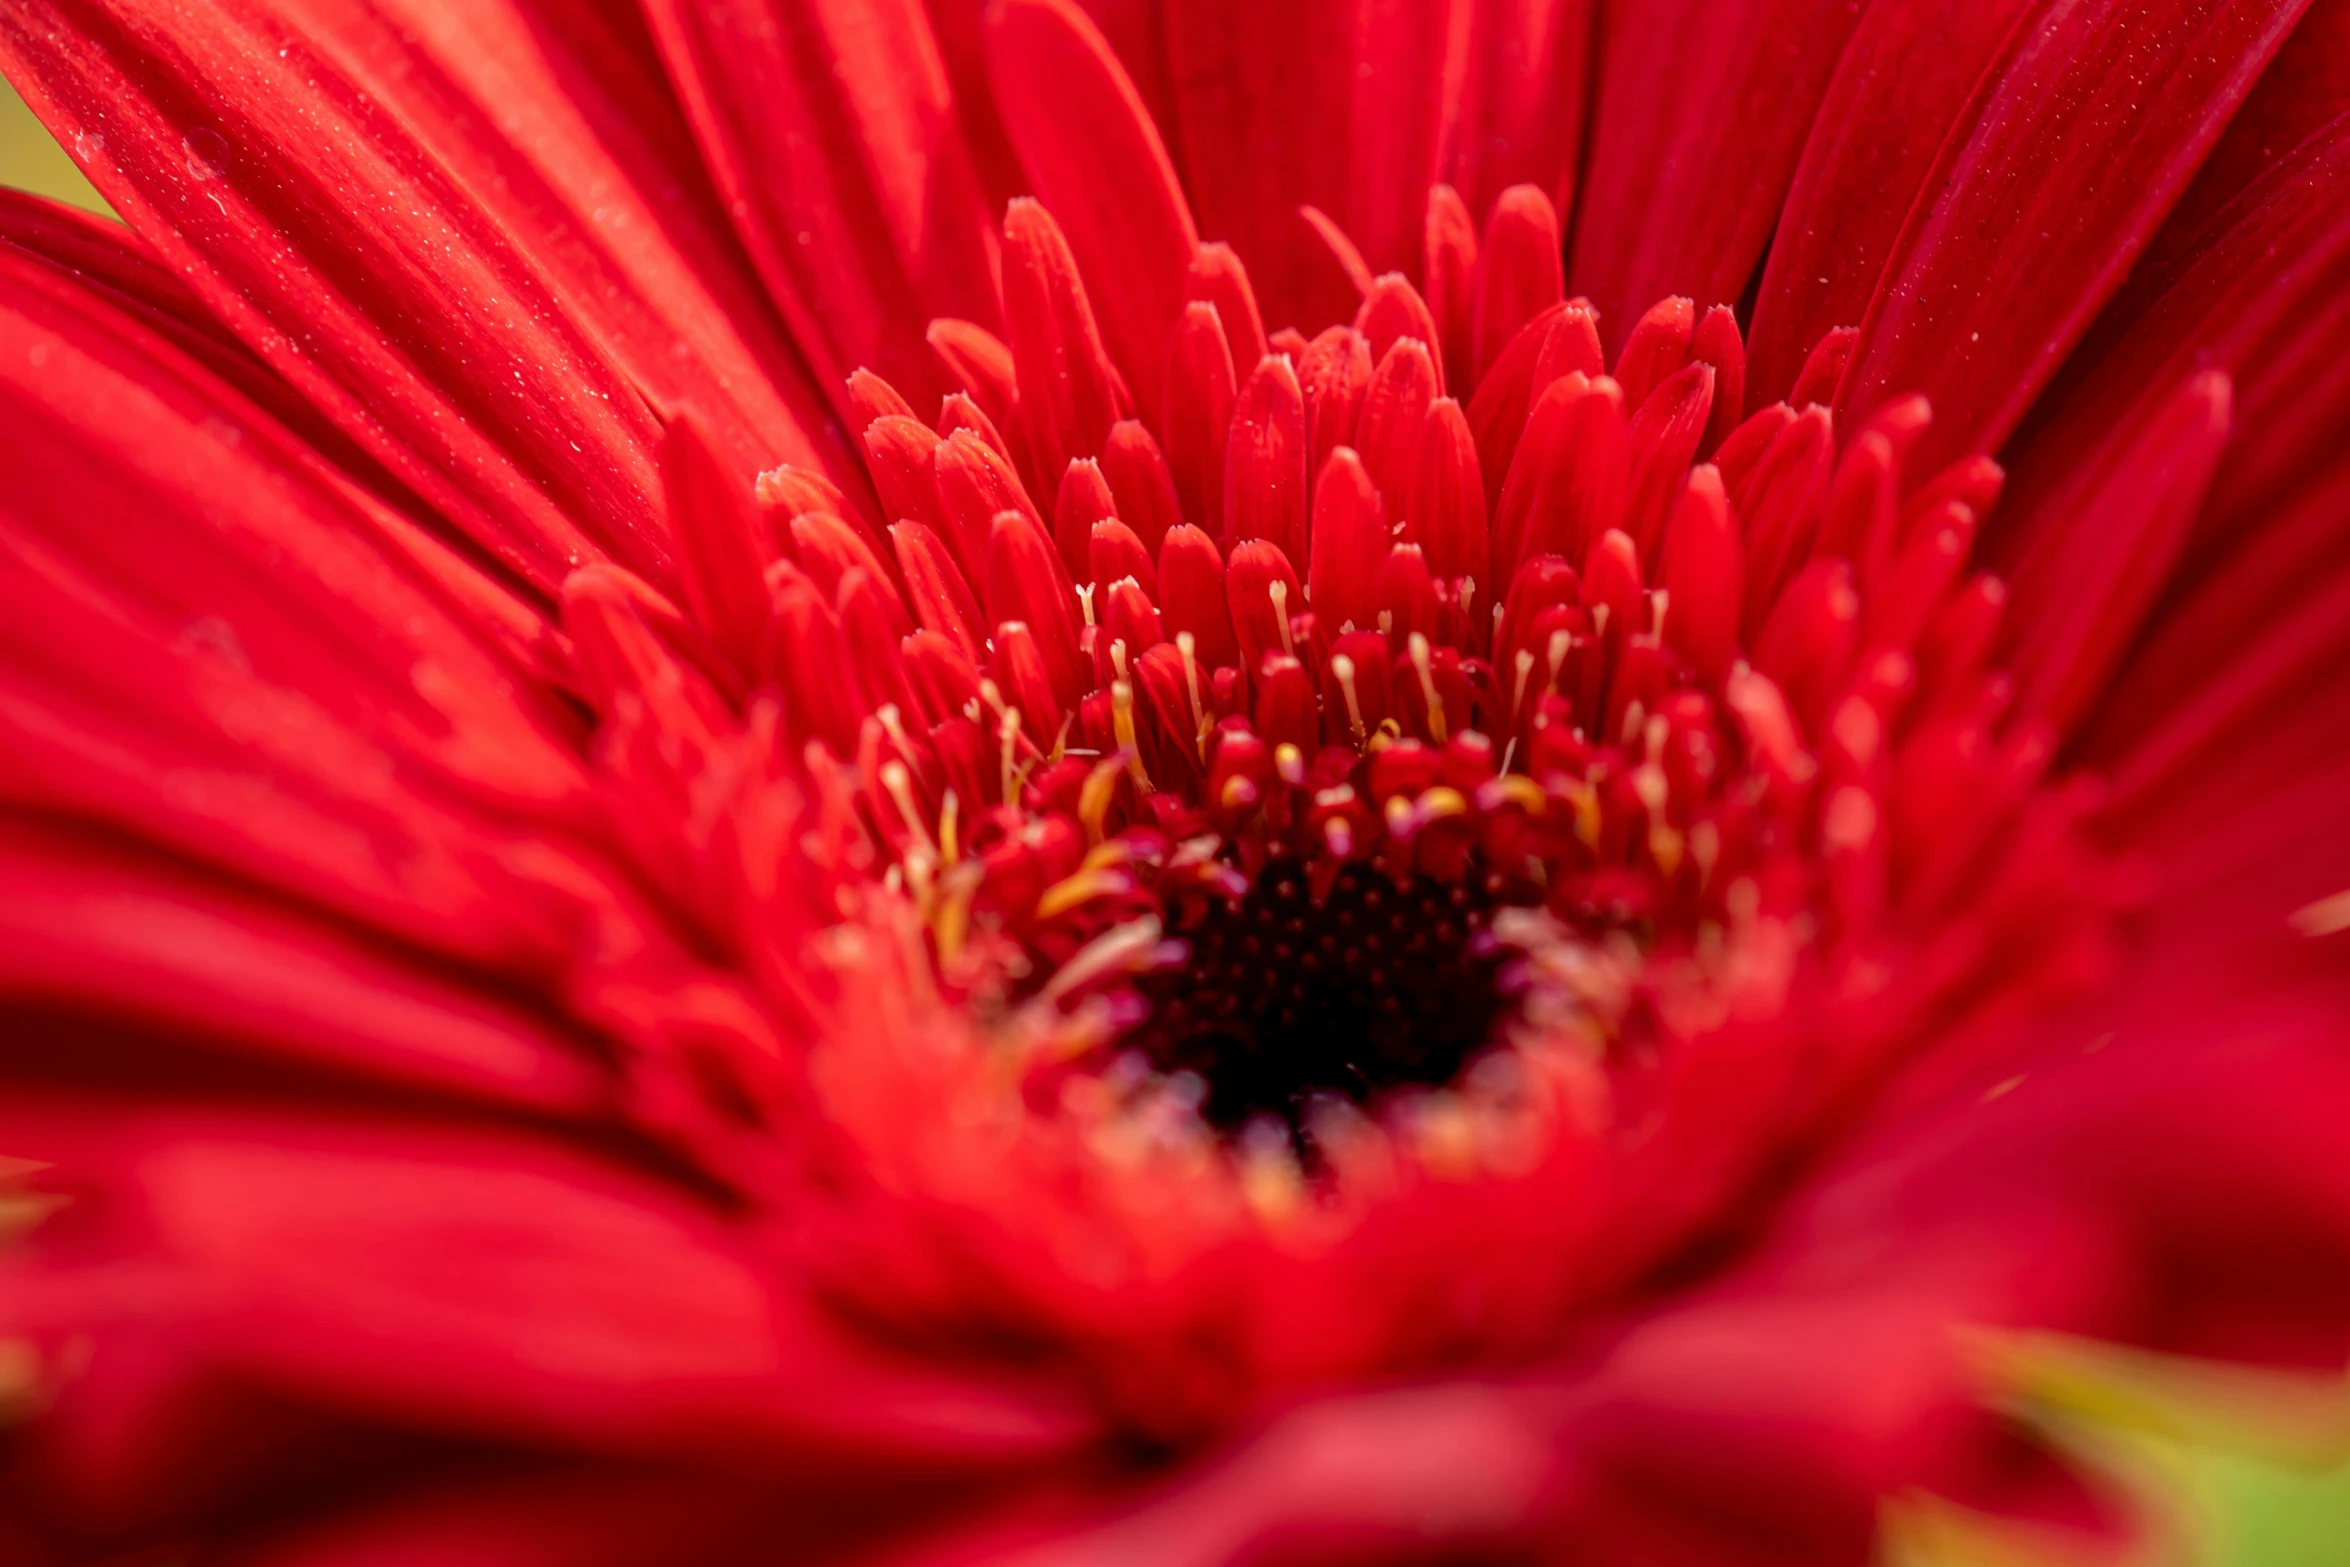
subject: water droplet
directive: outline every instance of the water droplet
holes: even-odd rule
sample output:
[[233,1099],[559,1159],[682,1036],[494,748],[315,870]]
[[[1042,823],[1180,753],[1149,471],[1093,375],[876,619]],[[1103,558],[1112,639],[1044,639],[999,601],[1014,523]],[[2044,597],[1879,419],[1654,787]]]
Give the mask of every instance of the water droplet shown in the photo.
[[207,127],[198,127],[188,132],[182,139],[190,176],[200,181],[222,178],[226,173],[232,152],[227,139],[218,132]]

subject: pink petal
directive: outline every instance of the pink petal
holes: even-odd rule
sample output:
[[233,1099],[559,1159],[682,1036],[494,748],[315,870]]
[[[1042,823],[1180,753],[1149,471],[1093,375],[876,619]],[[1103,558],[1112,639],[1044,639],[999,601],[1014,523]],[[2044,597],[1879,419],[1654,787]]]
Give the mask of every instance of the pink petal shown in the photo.
[[1891,396],[1922,391],[1933,403],[1935,420],[1912,451],[1910,472],[1928,473],[1963,454],[1995,447],[2013,430],[2176,201],[2308,0],[2232,0],[2216,8],[2170,1],[2154,8],[2110,0],[2055,8],[2041,24],[2017,29],[1999,66],[1981,83],[1923,186],[1934,195],[1913,210],[1889,259],[1839,394],[1839,417],[1864,416]]

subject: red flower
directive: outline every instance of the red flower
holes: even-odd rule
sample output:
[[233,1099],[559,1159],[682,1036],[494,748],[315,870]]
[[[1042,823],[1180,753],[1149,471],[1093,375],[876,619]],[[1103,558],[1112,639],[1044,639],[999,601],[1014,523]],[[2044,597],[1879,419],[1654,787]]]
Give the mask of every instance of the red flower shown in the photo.
[[17,1226],[0,1285],[0,1553],[15,1561],[728,1562],[763,1559],[1862,1561],[1883,1499],[1915,1489],[2109,1538],[2129,1520],[1987,1401],[1971,1333],[2032,1328],[2275,1365],[2339,1367],[2350,1348],[2349,1010],[2350,6],[2304,0],[1094,5],[888,0],[59,1],[0,12],[0,62],[130,228],[0,201],[0,1135]]

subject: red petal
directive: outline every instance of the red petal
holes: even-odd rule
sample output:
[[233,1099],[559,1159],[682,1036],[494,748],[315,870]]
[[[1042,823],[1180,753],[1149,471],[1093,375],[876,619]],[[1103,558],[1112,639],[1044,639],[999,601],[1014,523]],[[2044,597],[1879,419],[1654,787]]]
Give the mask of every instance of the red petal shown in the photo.
[[1831,479],[1834,454],[1833,420],[1825,409],[1814,407],[1786,424],[1742,481],[1724,471],[1745,539],[1748,567],[1747,626],[1757,627],[1784,582],[1809,555],[1819,520],[1818,506]]
[[1570,189],[1580,154],[1599,5],[1581,0],[1471,0],[1465,73],[1442,164],[1443,176],[1460,190],[1472,213],[1484,212],[1507,187],[1527,183],[1547,193]]
[[1753,314],[1749,347],[1755,362],[1748,393],[1757,405],[1782,398],[1801,406],[1790,390],[1805,356],[1830,329],[1860,323],[1913,203],[1949,131],[2018,18],[2034,8],[2031,0],[1928,0],[1867,8],[1847,45],[1815,118],[1781,216]]
[[1116,518],[1116,505],[1099,463],[1091,459],[1073,460],[1063,476],[1055,506],[1054,540],[1073,578],[1087,580],[1094,526],[1104,518]]
[[1558,554],[1571,561],[1581,559],[1602,532],[1620,516],[1626,477],[1625,424],[1620,390],[1606,376],[1594,381],[1577,374],[1562,377],[1535,403],[1494,518],[1493,543],[1495,570],[1507,576],[1532,555]]
[[42,1073],[117,1074],[142,1070],[138,1056],[118,1057],[105,1017],[164,1032],[175,1055],[223,1048],[316,1071],[363,1077],[545,1112],[583,1114],[603,1108],[612,1091],[588,1055],[547,1021],[466,988],[335,926],[273,904],[250,888],[239,888],[61,827],[18,823],[0,830],[0,992],[22,1013],[8,1045],[37,1053],[35,1013],[57,1017],[77,1035],[73,1051],[18,1062]]
[[1438,338],[1433,315],[1416,289],[1402,275],[1390,273],[1376,278],[1359,307],[1353,326],[1365,339],[1374,366],[1382,362],[1391,346],[1402,337],[1416,338],[1427,350],[1437,367],[1437,394],[1444,391],[1441,368],[1442,345]]
[[1623,389],[1627,409],[1638,411],[1653,388],[1690,362],[1696,317],[1693,303],[1688,298],[1670,297],[1649,306],[1634,327],[1616,361],[1614,375]]
[[1221,531],[1224,495],[1224,468],[1238,386],[1234,363],[1216,305],[1201,300],[1186,306],[1168,349],[1164,398],[1167,465],[1173,475],[1183,517],[1212,532]]
[[1144,545],[1155,554],[1171,528],[1183,520],[1170,469],[1147,428],[1138,421],[1126,420],[1114,426],[1101,459],[1104,474],[1117,503],[1117,515],[1132,527]]
[[[1428,188],[1438,177],[1439,138],[1459,96],[1465,56],[1461,7],[1397,0],[1360,0],[1348,9],[1350,55],[1306,60],[1307,68],[1338,72],[1351,94],[1345,133],[1338,145],[1347,169],[1344,204],[1334,209],[1374,272],[1400,270],[1420,260]],[[1300,199],[1319,200],[1311,190]]]
[[[1153,605],[1159,596],[1157,567],[1140,538],[1122,522],[1114,517],[1094,523],[1089,541],[1088,571],[1098,600],[1107,597],[1111,588],[1125,578],[1133,578]],[[1155,637],[1131,644],[1145,649],[1161,639]]]
[[1621,344],[1639,311],[1670,295],[1718,301],[1739,299],[1768,239],[1816,111],[1860,10],[1847,0],[1658,0],[1612,13],[1592,123],[1594,130],[1568,271],[1570,287],[1594,300],[1609,344]]
[[[988,580],[987,562],[995,517],[1006,511],[1019,512],[1049,537],[1041,515],[1008,462],[992,447],[969,431],[961,431],[935,448],[934,468],[940,511],[959,559],[975,586]],[[990,610],[1001,611],[990,599]]]
[[1248,262],[1257,295],[1269,321],[1310,326],[1337,318],[1353,305],[1313,229],[1297,217],[1301,202],[1344,213],[1347,172],[1344,130],[1351,112],[1352,84],[1341,72],[1353,55],[1347,17],[1338,5],[1246,6],[1219,0],[1167,0],[1160,10],[1175,129],[1175,151],[1201,230],[1229,242]]
[[1016,376],[1010,349],[992,333],[971,322],[942,317],[929,323],[924,337],[952,377],[975,400],[999,429],[1011,426],[1016,410]]
[[1040,203],[1020,197],[1012,203],[1005,217],[1005,297],[1012,351],[1019,378],[1019,415],[1039,486],[1053,486],[1071,458],[1099,455],[1111,426],[1123,416],[1114,371],[1107,359],[1086,290],[1059,225]]
[[1660,558],[1664,533],[1711,415],[1715,381],[1713,368],[1701,362],[1684,366],[1642,403],[1627,432],[1628,470],[1623,518],[1625,530],[1639,547],[1643,563],[1653,569]]
[[1378,492],[1399,516],[1411,493],[1421,435],[1430,405],[1441,393],[1438,374],[1427,348],[1415,338],[1398,339],[1380,363],[1365,394],[1354,443]]
[[1467,577],[1491,593],[1494,582],[1488,556],[1486,499],[1475,444],[1466,418],[1455,399],[1445,398],[1431,403],[1423,424],[1415,466],[1406,539],[1421,546],[1436,577],[1449,581]]
[[[2275,670],[2256,678],[2251,671],[2286,645],[2260,646],[2303,622],[2335,581],[2319,517],[2338,462],[2343,419],[2350,414],[2350,290],[2350,223],[2343,216],[2350,185],[2350,123],[2338,122],[2252,188],[2168,267],[2135,281],[2079,356],[2083,365],[2018,442],[2018,480],[1986,534],[1993,559],[2011,559],[2045,533],[2077,527],[2077,492],[2088,476],[2110,473],[2158,412],[2159,400],[2204,366],[2228,371],[2235,385],[2234,435],[2190,538],[2171,606],[2162,612],[2094,727],[2098,753],[2115,758],[2157,728],[2169,731],[2161,747],[2175,762],[2186,722],[2209,723],[2196,688],[2257,704],[2273,700]],[[2240,650],[2240,659],[2213,661],[2214,646]],[[2272,542],[2263,527],[2271,517],[2285,531]]]
[[1307,478],[1303,394],[1287,357],[1269,356],[1259,364],[1242,391],[1233,414],[1225,466],[1224,537],[1231,544],[1253,539],[1267,539],[1293,559],[1304,559],[1306,540]]
[[1144,389],[1146,418],[1158,416],[1151,396],[1185,292],[1186,271],[1199,240],[1182,188],[1142,101],[1096,26],[1065,0],[1005,0],[990,11],[985,45],[995,100],[1034,192],[1060,220],[1081,271],[1103,289],[1096,307],[1105,343],[1129,385]]
[[1665,629],[1666,640],[1710,682],[1723,679],[1737,653],[1745,574],[1740,540],[1718,472],[1708,465],[1693,469],[1672,516],[1665,543],[1663,585],[1668,595]]
[[1307,421],[1311,439],[1311,462],[1315,472],[1336,446],[1355,444],[1361,405],[1374,369],[1365,338],[1350,325],[1335,325],[1318,334],[1298,363],[1297,373],[1306,402]]
[[1321,471],[1315,488],[1308,584],[1310,603],[1318,622],[1334,634],[1376,626],[1378,576],[1390,542],[1380,493],[1365,465],[1349,447],[1336,449]]
[[1692,357],[1713,366],[1717,375],[1713,413],[1699,452],[1708,453],[1719,447],[1742,419],[1748,378],[1745,347],[1730,307],[1718,305],[1709,309],[1698,325],[1692,341]]
[[1842,559],[1824,558],[1812,562],[1796,575],[1773,605],[1754,647],[1754,666],[1778,683],[1809,734],[1825,734],[1829,703],[1840,691],[1858,648],[1861,603],[1851,565]]
[[[175,1125],[52,1110],[27,1143],[30,1106],[9,1117],[11,1143],[41,1149],[83,1177],[105,1171],[112,1253],[138,1258],[162,1278],[206,1280],[202,1292],[156,1292],[136,1315],[110,1310],[100,1331],[124,1358],[157,1351],[404,1424],[500,1433],[511,1439],[712,1454],[798,1447],[990,1461],[1064,1440],[1072,1428],[1035,1407],[897,1369],[845,1344],[823,1318],[707,1213],[675,1192],[532,1137],[397,1129],[321,1131],[258,1118],[188,1118]],[[136,1399],[116,1416],[160,1428],[171,1412]],[[102,1279],[83,1278],[80,1305],[99,1306]],[[52,1299],[76,1276],[72,1264],[57,1261]],[[119,1431],[110,1445],[136,1452],[141,1442]]]
[[914,408],[884,379],[861,366],[848,377],[845,393],[852,428],[864,429],[880,418],[894,416],[912,418],[916,417]]
[[1253,537],[1235,545],[1225,577],[1226,602],[1238,642],[1241,669],[1254,675],[1267,653],[1289,653],[1291,641],[1288,620],[1306,608],[1289,556],[1268,540]]
[[[1078,639],[1078,614],[1072,581],[1041,525],[1032,516],[1006,511],[994,517],[989,545],[989,604],[999,621],[1020,619],[1033,629],[1059,705],[1073,711],[1089,687]],[[1053,738],[1049,731],[1038,743],[1049,748]]]
[[[8,535],[0,633],[0,776],[14,799],[88,818],[446,950],[497,963],[529,950],[560,964],[568,947],[543,899],[527,895],[478,801],[509,822],[578,820],[586,786],[573,742],[506,663],[490,654],[449,610],[447,592],[378,540],[405,538],[409,529],[194,365],[25,259],[0,260],[0,331],[16,350],[0,359],[0,532]],[[471,568],[444,556],[450,584]]]
[[900,415],[877,420],[864,432],[863,441],[885,515],[894,520],[918,522],[935,530],[947,527],[938,494],[936,473],[941,437],[918,420]]
[[747,487],[738,484],[697,420],[685,418],[670,426],[662,447],[662,466],[672,533],[676,539],[687,601],[705,630],[741,670],[755,667],[767,619],[769,597],[763,576],[767,560]]
[[902,522],[892,527],[896,554],[916,618],[925,629],[950,641],[965,659],[975,664],[981,656],[986,620],[967,581],[951,553],[935,533],[918,522]]
[[1479,382],[1526,324],[1565,299],[1561,229],[1549,196],[1533,185],[1518,185],[1503,191],[1489,217],[1480,251],[1475,297],[1473,362]]
[[2069,486],[2063,526],[2044,529],[2010,574],[2016,609],[2009,619],[2017,643],[2008,662],[2019,683],[2019,712],[2065,731],[2096,697],[2165,583],[2220,459],[2231,418],[2230,384],[2224,371],[2199,373],[2155,411],[2126,442],[2110,448],[2106,462]]
[[2313,0],[2235,116],[2176,210],[2170,227],[2184,237],[2198,232],[2211,217],[2337,117],[2345,106],[2342,83],[2350,79],[2350,5],[2341,0]]
[[1233,667],[1240,657],[1227,601],[1225,563],[1212,538],[1194,525],[1181,524],[1168,531],[1159,560],[1161,605],[1171,635],[1190,634],[1196,641],[1196,656],[1204,669]]
[[1264,323],[1245,268],[1230,246],[1218,242],[1199,246],[1189,264],[1185,287],[1185,299],[1208,302],[1216,307],[1219,323],[1224,327],[1234,366],[1254,365],[1268,352]]
[[2044,26],[2017,29],[1997,70],[1985,79],[1942,150],[1889,261],[1839,395],[1839,409],[1863,416],[1892,395],[1922,391],[1933,403],[1935,420],[1913,455],[1913,473],[2001,444],[2120,282],[2302,10],[2307,0],[2229,0],[2215,9],[2170,1],[2154,18],[2136,1],[2105,0],[2053,11]]
[[[536,170],[483,117],[435,63],[361,24],[289,23],[249,0],[193,30],[170,28],[102,0],[49,9],[38,27],[0,19],[0,55],[63,140],[88,149],[96,184],[220,317],[391,471],[541,588],[551,592],[571,564],[608,548],[638,570],[669,581],[651,453],[659,428],[637,385],[683,386],[677,371],[631,370],[612,345],[669,347],[681,329],[742,369],[746,399],[762,378],[725,325],[726,303],[692,298],[672,328],[670,286],[693,292],[695,271],[656,240],[629,257],[635,276],[610,252],[583,255],[574,242],[589,184],[634,204],[647,201],[588,136],[563,131],[565,153]],[[645,88],[623,59],[599,111],[622,137]],[[507,186],[533,190],[543,206],[490,210],[478,201],[498,163]],[[588,318],[586,300],[646,288],[609,323]],[[628,155],[637,171],[668,181],[657,154],[637,139]],[[546,86],[504,109],[564,111]],[[769,401],[783,435],[798,427],[789,411]],[[549,190],[547,169],[581,182]],[[354,205],[346,194],[363,187],[378,199]],[[775,454],[813,460],[807,447]]]
[[67,271],[261,407],[315,449],[399,505],[421,505],[394,476],[232,334],[125,226],[23,191],[0,189],[0,239]]
[[1587,306],[1577,301],[1531,320],[1483,377],[1467,410],[1490,500],[1496,505],[1525,429],[1531,406],[1556,376],[1577,372],[1593,378],[1603,373],[1604,362],[1594,319]]
[[917,0],[808,0],[783,17],[753,0],[651,0],[646,9],[664,59],[731,214],[820,385],[836,389],[855,365],[871,365],[925,408],[948,390],[921,338],[935,317],[963,318],[991,327],[998,319],[996,225],[956,119],[956,106],[936,39]]
[[1466,207],[1449,185],[1430,186],[1424,231],[1422,273],[1424,290],[1444,348],[1446,382],[1457,389],[1470,389],[1476,384],[1474,317],[1479,254],[1476,231]]

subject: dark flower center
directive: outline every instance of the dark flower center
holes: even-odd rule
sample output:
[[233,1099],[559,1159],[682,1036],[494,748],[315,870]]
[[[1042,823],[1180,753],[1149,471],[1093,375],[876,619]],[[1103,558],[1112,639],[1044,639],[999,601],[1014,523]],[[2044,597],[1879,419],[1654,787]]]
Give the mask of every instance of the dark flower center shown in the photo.
[[1444,1086],[1492,1042],[1515,1008],[1505,977],[1512,951],[1488,927],[1504,891],[1499,877],[1416,878],[1402,885],[1369,866],[1315,867],[1286,855],[1269,861],[1239,899],[1196,898],[1169,910],[1170,933],[1187,944],[1189,962],[1145,978],[1137,987],[1152,1010],[1126,1037],[1163,1073],[1192,1072],[1205,1087],[1200,1110],[1209,1123],[1227,1132],[1261,1116],[1279,1117],[1301,1138],[1315,1097],[1335,1093],[1365,1105],[1394,1088]]

